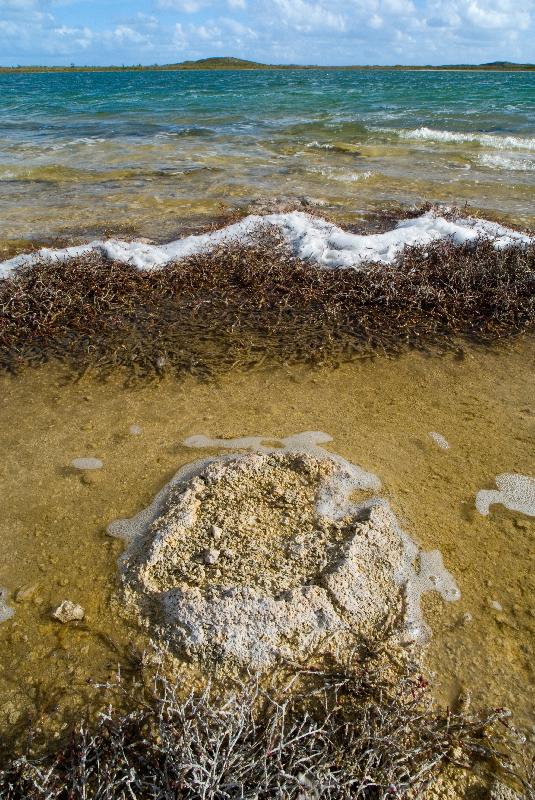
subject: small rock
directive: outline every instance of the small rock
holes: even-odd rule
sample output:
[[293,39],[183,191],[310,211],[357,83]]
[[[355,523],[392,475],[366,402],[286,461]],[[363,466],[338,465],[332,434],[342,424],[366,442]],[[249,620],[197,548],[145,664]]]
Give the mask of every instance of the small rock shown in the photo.
[[219,541],[222,538],[223,530],[215,524],[210,527],[209,532],[210,537],[215,541]]
[[488,603],[489,607],[499,612],[503,612],[503,606],[496,600],[489,600]]
[[212,565],[216,563],[219,559],[220,555],[220,551],[216,549],[211,548],[211,549],[204,550],[201,554],[201,558],[204,564],[208,565]]
[[142,428],[138,425],[136,424],[132,424],[128,429],[130,434],[133,435],[138,436],[136,435],[141,435],[143,432]]
[[53,618],[64,624],[74,621],[80,621],[84,619],[85,613],[84,609],[80,605],[76,604],[69,600],[64,600],[52,614]]

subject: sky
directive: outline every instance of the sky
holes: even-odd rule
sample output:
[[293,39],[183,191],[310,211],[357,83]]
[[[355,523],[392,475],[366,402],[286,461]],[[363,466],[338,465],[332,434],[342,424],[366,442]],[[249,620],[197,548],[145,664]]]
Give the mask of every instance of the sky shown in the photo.
[[499,60],[535,62],[535,0],[0,0],[0,65],[60,65],[161,64],[213,56],[233,56],[265,62],[329,65],[358,64],[417,64],[478,63]]

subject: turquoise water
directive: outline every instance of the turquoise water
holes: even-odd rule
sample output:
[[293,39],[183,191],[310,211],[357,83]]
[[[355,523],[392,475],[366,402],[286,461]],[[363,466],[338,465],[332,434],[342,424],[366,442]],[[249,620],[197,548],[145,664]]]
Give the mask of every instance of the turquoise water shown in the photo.
[[522,222],[532,223],[535,215],[532,202],[535,179],[535,73],[348,72],[319,70],[308,72],[156,72],[32,74],[0,75],[0,209],[1,215],[0,240],[72,238],[113,230],[164,238],[188,222],[194,226],[224,210],[245,207],[257,198],[309,196],[328,204],[334,213],[351,215],[392,203],[411,203],[426,200],[463,203]]

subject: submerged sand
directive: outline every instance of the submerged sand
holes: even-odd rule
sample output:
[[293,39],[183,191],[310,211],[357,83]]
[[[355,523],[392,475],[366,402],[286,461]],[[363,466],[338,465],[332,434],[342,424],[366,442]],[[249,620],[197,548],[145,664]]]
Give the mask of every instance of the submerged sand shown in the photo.
[[[435,672],[439,698],[451,701],[463,687],[473,690],[474,702],[509,705],[528,732],[533,722],[533,657],[535,618],[533,611],[533,516],[495,504],[485,517],[475,507],[477,492],[496,489],[495,477],[505,474],[533,476],[534,419],[532,372],[534,343],[527,341],[497,352],[466,349],[463,357],[432,358],[416,354],[357,362],[335,370],[279,369],[268,372],[232,373],[216,384],[164,381],[126,389],[117,376],[102,384],[87,376],[73,383],[51,367],[1,379],[0,404],[3,424],[0,433],[2,496],[10,499],[3,506],[0,528],[5,556],[0,567],[0,585],[7,588],[6,605],[15,610],[14,617],[0,625],[0,710],[4,729],[45,717],[59,721],[94,696],[86,681],[106,679],[122,663],[147,646],[147,638],[114,612],[113,598],[118,588],[116,564],[123,544],[106,535],[111,520],[133,516],[148,505],[179,468],[207,451],[184,446],[184,439],[201,434],[220,439],[262,434],[277,439],[305,430],[328,430],[336,453],[382,479],[383,492],[401,525],[424,550],[440,550],[462,593],[460,602],[446,605],[434,594],[423,602],[424,615],[433,632],[426,665]],[[61,626],[50,614],[65,598],[85,608],[82,622]],[[77,458],[97,458],[104,464],[100,470],[80,471],[70,465]],[[450,445],[448,451],[438,447],[430,432],[440,433]]]

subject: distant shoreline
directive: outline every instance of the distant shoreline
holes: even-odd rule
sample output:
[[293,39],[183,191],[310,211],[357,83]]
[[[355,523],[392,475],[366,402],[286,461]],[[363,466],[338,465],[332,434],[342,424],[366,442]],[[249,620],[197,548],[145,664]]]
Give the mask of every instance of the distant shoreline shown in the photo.
[[347,66],[288,65],[272,65],[256,64],[248,62],[240,63],[225,63],[226,59],[209,59],[199,62],[188,62],[175,64],[142,66],[143,65],[115,66],[30,66],[0,67],[0,74],[49,73],[130,72],[211,71],[243,71],[362,71],[383,72],[388,71],[401,72],[405,71],[418,72],[530,72],[535,71],[535,64],[516,64],[421,66],[402,65],[384,66],[351,65]]

